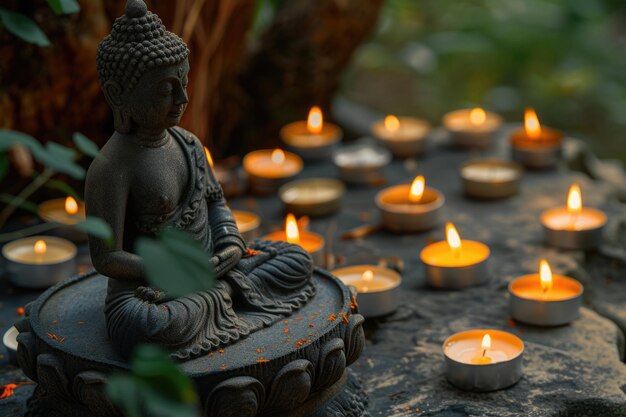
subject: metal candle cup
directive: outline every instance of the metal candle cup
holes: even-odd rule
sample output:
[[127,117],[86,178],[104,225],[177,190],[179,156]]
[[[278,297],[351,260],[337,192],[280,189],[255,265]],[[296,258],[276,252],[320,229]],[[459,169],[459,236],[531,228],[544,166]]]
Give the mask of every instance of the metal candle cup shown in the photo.
[[83,202],[72,199],[72,203],[76,211],[76,214],[70,214],[66,209],[66,203],[67,199],[63,198],[59,198],[46,201],[39,205],[38,212],[39,217],[44,221],[50,223],[55,223],[59,225],[53,232],[58,235],[76,242],[83,242],[87,240],[87,234],[83,231],[70,226],[85,221],[85,207]]
[[[357,297],[358,311],[365,317],[380,317],[394,312],[397,308],[397,301],[400,285],[402,280],[400,275],[395,271],[382,267],[374,265],[355,265],[334,270],[330,272],[337,277],[346,285],[354,286],[358,293]],[[367,271],[371,271],[370,280],[367,279]]]
[[429,285],[435,288],[448,289],[461,289],[486,283],[489,279],[489,259],[490,251],[487,245],[480,242],[465,240],[461,240],[461,247],[458,258],[445,240],[425,246],[419,257],[426,267],[426,278]]
[[341,128],[335,124],[324,121],[320,133],[314,133],[310,131],[307,125],[307,121],[297,121],[284,126],[280,131],[280,136],[283,142],[287,145],[288,149],[294,152],[305,159],[321,159],[330,156],[332,152],[343,137],[343,132]]
[[[491,329],[478,329],[457,333],[447,338],[442,347],[445,360],[445,372],[447,380],[453,385],[464,391],[485,392],[494,391],[509,387],[519,381],[522,375],[522,368],[524,345],[523,341],[514,335],[503,331]],[[490,348],[485,351],[481,343],[486,333],[490,336]],[[484,356],[488,360],[482,360]]]
[[390,125],[388,122],[389,116],[385,120],[381,120],[375,123],[372,127],[372,134],[398,158],[406,158],[415,156],[424,153],[426,149],[427,137],[431,130],[431,125],[426,121],[421,119],[410,117],[403,117],[395,118],[394,124]]
[[495,132],[499,130],[503,123],[501,116],[492,112],[487,112],[479,108],[473,109],[463,109],[450,112],[444,115],[442,122],[443,125],[449,133],[452,143],[459,147],[480,148],[484,148],[490,145]]
[[303,167],[303,162],[301,158],[292,153],[279,150],[257,150],[246,155],[243,160],[243,166],[245,171],[248,175],[250,188],[254,192],[261,194],[266,194],[274,192],[282,185],[302,171]]
[[7,358],[10,363],[17,366],[17,351],[18,345],[16,339],[19,333],[16,327],[13,326],[5,332],[3,336],[3,343],[6,349],[7,353]]
[[[321,235],[311,232],[303,230],[299,230],[299,242],[294,244],[299,245],[309,253],[313,259],[314,263],[317,265],[325,265],[324,256],[325,240]],[[288,239],[285,231],[277,231],[266,235],[261,238],[262,240],[277,241],[288,241]]]
[[259,233],[261,221],[260,217],[254,213],[246,211],[233,210],[232,213],[240,233],[243,239],[247,242],[251,241],[255,239],[259,236]]
[[527,136],[523,129],[518,130],[513,133],[511,137],[512,156],[513,160],[530,169],[546,169],[555,167],[561,159],[562,149],[562,144],[564,136],[562,132],[556,130],[543,127],[541,139],[532,139]]
[[338,211],[341,206],[342,199],[345,194],[345,187],[342,182],[334,179],[313,178],[311,179],[297,180],[284,185],[279,190],[279,196],[285,207],[285,211],[298,216],[308,215],[314,217],[326,216]]
[[579,214],[574,215],[565,207],[559,207],[546,210],[541,215],[541,221],[545,234],[545,238],[547,243],[553,246],[564,249],[592,249],[598,247],[602,240],[603,229],[607,221],[607,216],[601,211],[593,208],[583,207]]
[[463,181],[463,185],[465,194],[471,197],[483,199],[496,199],[509,197],[518,193],[521,178],[523,170],[519,164],[511,162],[493,159],[482,159],[468,162],[462,165],[460,171],[460,175]]
[[[69,278],[75,274],[75,260],[77,249],[73,243],[65,239],[49,236],[35,236],[13,241],[5,245],[2,249],[2,254],[6,259],[6,271],[10,282],[17,286],[38,289],[48,287]],[[41,240],[47,245],[44,253],[36,253],[34,248],[36,243]]]
[[552,288],[545,292],[541,289],[540,274],[530,274],[518,278],[509,283],[510,305],[510,313],[515,320],[532,325],[543,326],[557,326],[569,323],[579,316],[579,310],[582,303],[583,287],[581,283],[569,277],[558,275],[552,275]]
[[378,193],[376,197],[376,204],[379,209],[381,216],[381,223],[387,230],[398,233],[411,233],[423,231],[431,229],[440,223],[441,211],[445,200],[443,195],[437,189],[426,187],[419,203],[413,203],[409,201],[410,185],[406,184],[392,187],[383,190]]
[[333,161],[339,170],[341,179],[349,183],[362,184],[370,184],[375,183],[384,179],[383,169],[391,162],[392,158],[391,152],[385,148],[366,144],[357,144],[343,147],[333,153]]

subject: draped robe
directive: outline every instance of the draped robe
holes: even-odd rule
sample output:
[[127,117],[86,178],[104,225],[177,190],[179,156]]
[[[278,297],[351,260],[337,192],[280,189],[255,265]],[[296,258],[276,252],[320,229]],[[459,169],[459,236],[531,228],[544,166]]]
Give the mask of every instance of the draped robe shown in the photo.
[[[154,343],[167,348],[175,359],[186,360],[230,344],[257,330],[270,325],[305,305],[316,291],[311,278],[313,267],[310,255],[299,246],[283,242],[254,241],[250,246],[252,255],[245,256],[231,269],[218,279],[215,288],[174,299],[144,283],[124,281],[110,278],[105,310],[108,333],[117,350],[124,356],[129,356],[134,346],[140,343]],[[174,228],[186,231],[201,244],[209,257],[226,247],[236,244],[245,254],[247,247],[225,202],[221,188],[206,161],[203,148],[193,135],[177,127],[168,131],[183,149],[189,168],[188,191],[178,206],[166,215],[146,215],[137,217],[134,226],[141,235],[153,236],[165,228]]]

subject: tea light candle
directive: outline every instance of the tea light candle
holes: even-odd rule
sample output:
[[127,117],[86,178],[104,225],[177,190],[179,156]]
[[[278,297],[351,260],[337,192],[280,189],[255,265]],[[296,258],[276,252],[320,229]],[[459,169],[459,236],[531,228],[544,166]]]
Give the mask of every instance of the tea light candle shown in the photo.
[[463,181],[463,185],[465,194],[471,197],[485,199],[493,199],[509,197],[518,193],[519,189],[520,180],[522,173],[522,168],[519,164],[502,160],[490,159],[482,159],[468,162],[463,165],[460,170],[460,175]]
[[18,345],[16,340],[19,333],[16,327],[13,326],[4,333],[3,338],[3,343],[6,349],[7,353],[7,358],[10,363],[17,366],[17,353]]
[[345,187],[342,182],[334,179],[313,178],[313,179],[296,180],[281,187],[279,191],[279,196],[285,207],[286,212],[292,213],[298,216],[308,215],[309,216],[324,216],[329,215],[339,210],[342,199],[345,193]]
[[607,217],[602,211],[593,208],[583,207],[582,202],[582,196],[580,188],[577,184],[573,184],[568,191],[567,207],[559,207],[546,210],[541,215],[541,221],[544,230],[547,243],[553,246],[565,249],[593,249],[600,245],[602,238],[602,234],[604,227],[607,222]]
[[442,123],[445,128],[449,133],[452,143],[458,146],[465,147],[478,147],[483,148],[489,146],[495,132],[501,128],[503,122],[502,119],[498,114],[491,112],[487,112],[481,108],[477,107],[472,109],[463,109],[450,112],[444,115]]
[[289,149],[306,159],[317,159],[329,156],[336,145],[341,139],[343,135],[342,129],[335,124],[324,121],[321,109],[317,106],[313,106],[310,110],[306,121],[297,121],[284,126],[280,131],[280,137]]
[[427,137],[431,130],[430,124],[426,121],[421,119],[410,117],[397,117],[393,115],[388,115],[382,120],[375,123],[372,128],[372,134],[398,158],[406,158],[415,156],[424,152],[426,148]]
[[248,174],[250,186],[252,191],[262,194],[274,192],[287,181],[295,176],[303,170],[303,162],[301,158],[294,154],[289,152],[285,152],[279,149],[273,150],[260,150],[254,151],[246,155],[243,160],[243,166],[246,173]]
[[341,179],[349,183],[362,184],[370,184],[375,183],[384,179],[383,168],[390,164],[392,157],[391,152],[385,148],[380,147],[367,144],[357,144],[346,146],[336,151],[333,156],[333,161],[335,165],[339,170]]
[[446,377],[451,384],[462,390],[468,391],[483,392],[493,391],[509,387],[519,381],[522,375],[522,364],[524,344],[517,336],[503,331],[492,329],[478,329],[456,333],[445,340],[442,347],[445,360],[445,371]]
[[45,201],[38,207],[38,215],[44,222],[60,224],[55,230],[56,234],[77,242],[84,242],[87,238],[87,234],[83,231],[72,227],[72,226],[85,221],[85,208],[84,203],[77,201],[72,196],[68,196],[64,199],[62,198]]
[[514,319],[524,323],[540,326],[557,326],[569,323],[579,316],[579,310],[582,303],[583,287],[581,283],[571,278],[561,275],[553,275],[546,259],[541,260],[539,274],[531,274],[520,277],[512,281],[509,286],[510,302],[510,313]]
[[50,286],[70,277],[75,274],[75,260],[77,249],[73,243],[65,239],[49,236],[34,236],[13,241],[6,244],[2,249],[2,254],[6,259],[6,270],[9,281],[17,286],[29,288],[44,288]]
[[460,289],[485,283],[489,280],[488,263],[490,252],[488,246],[480,242],[461,239],[456,229],[452,223],[446,223],[446,241],[436,242],[425,247],[419,257],[426,267],[426,277],[428,284],[435,288]]
[[436,189],[425,186],[425,180],[423,176],[417,176],[411,185],[399,185],[382,190],[376,197],[376,203],[381,215],[381,223],[389,231],[400,233],[407,233],[423,231],[435,227],[440,221],[440,214],[445,200],[442,194]]
[[260,217],[254,213],[246,211],[233,210],[232,214],[240,233],[243,239],[248,242],[257,238],[259,234],[260,227],[261,221]]
[[528,107],[525,112],[524,123],[524,128],[514,131],[511,136],[511,143],[513,160],[518,162],[528,168],[537,169],[545,169],[554,167],[561,160],[562,146],[564,138],[564,134],[557,130],[541,126],[534,110]]
[[339,278],[344,284],[355,287],[358,293],[357,300],[359,313],[366,317],[380,317],[394,312],[397,308],[397,301],[399,289],[402,280],[400,275],[396,272],[390,269],[374,265],[355,265],[334,270],[330,273]]
[[272,241],[284,241],[301,246],[304,249],[312,256],[314,262],[319,265],[324,265],[324,254],[325,240],[321,235],[305,230],[299,230],[297,222],[293,214],[288,214],[285,223],[285,230],[281,231],[277,231],[264,236],[260,239]]

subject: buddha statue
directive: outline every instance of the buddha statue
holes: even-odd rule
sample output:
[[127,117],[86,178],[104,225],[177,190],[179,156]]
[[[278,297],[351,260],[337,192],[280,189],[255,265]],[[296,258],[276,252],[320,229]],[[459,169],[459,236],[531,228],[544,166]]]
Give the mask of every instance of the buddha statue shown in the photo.
[[[316,293],[312,278],[313,267],[311,257],[299,246],[281,242],[256,241],[247,247],[225,202],[221,188],[205,156],[202,144],[193,134],[177,126],[188,102],[187,88],[189,67],[187,46],[179,37],[167,31],[159,18],[149,11],[142,0],[128,0],[124,14],[115,21],[111,32],[101,43],[97,52],[97,64],[100,81],[106,99],[113,111],[115,131],[89,169],[86,182],[86,206],[88,215],[102,218],[112,227],[113,245],[91,236],[89,243],[92,260],[97,272],[109,278],[105,309],[107,331],[115,349],[127,358],[137,343],[150,342],[166,347],[174,358],[181,360],[189,359],[233,343],[251,333],[272,324],[301,307]],[[134,251],[135,241],[142,236],[154,237],[167,228],[185,230],[203,247],[214,268],[218,283],[210,290],[175,298],[152,286],[146,280],[144,262]]]

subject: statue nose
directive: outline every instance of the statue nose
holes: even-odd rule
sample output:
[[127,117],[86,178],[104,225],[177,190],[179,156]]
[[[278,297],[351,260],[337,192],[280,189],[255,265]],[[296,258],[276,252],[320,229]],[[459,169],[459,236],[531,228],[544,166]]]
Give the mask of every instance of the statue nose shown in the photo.
[[187,93],[185,89],[181,87],[179,87],[176,92],[175,99],[175,103],[176,105],[180,105],[187,104],[189,101]]

